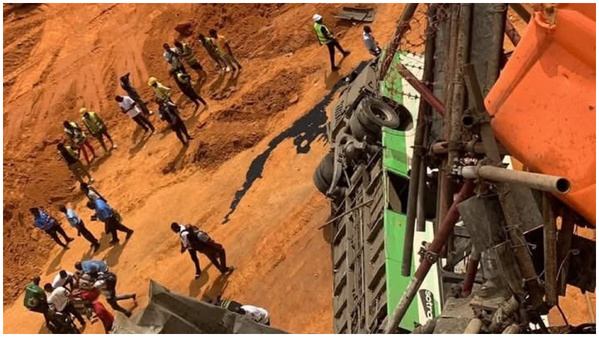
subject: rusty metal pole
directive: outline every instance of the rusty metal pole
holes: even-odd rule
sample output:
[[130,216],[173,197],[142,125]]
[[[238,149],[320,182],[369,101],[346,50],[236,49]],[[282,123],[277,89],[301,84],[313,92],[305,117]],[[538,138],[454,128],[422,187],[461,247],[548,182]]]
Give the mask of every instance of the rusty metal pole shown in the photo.
[[398,62],[398,71],[403,78],[416,90],[421,94],[421,99],[424,98],[433,108],[435,110],[441,115],[445,115],[446,110],[442,102],[419,80],[402,64]]
[[475,185],[472,180],[466,180],[452,205],[447,213],[445,218],[435,234],[434,240],[432,241],[420,262],[419,266],[414,276],[390,317],[388,317],[386,325],[384,329],[384,333],[389,334],[394,333],[403,318],[416,294],[423,282],[430,269],[438,259],[439,253],[446,242],[448,237],[452,232],[459,217],[457,205],[466,199],[473,195]]
[[543,195],[543,208],[544,232],[543,230],[544,246],[545,284],[546,293],[545,300],[548,304],[551,307],[558,303],[557,284],[557,233],[556,218],[553,211],[554,207],[553,196],[546,192]]
[[[459,26],[455,51],[456,51],[452,84],[452,92],[451,107],[447,107],[451,110],[450,116],[449,141],[449,149],[446,166],[448,175],[451,173],[451,167],[459,157],[460,153],[459,148],[455,145],[459,144],[464,136],[465,130],[462,125],[462,115],[464,110],[465,98],[465,90],[463,82],[463,66],[468,61],[469,55],[469,45],[471,28],[472,4],[468,3],[456,4],[459,10]],[[454,192],[452,178],[447,176],[443,181],[441,188],[445,196],[447,203],[451,202]],[[454,242],[451,236],[447,241],[447,253],[453,251]]]
[[386,52],[385,58],[382,63],[379,79],[384,79],[387,72],[391,64],[394,57],[396,51],[399,47],[402,38],[405,32],[409,31],[409,22],[412,18],[417,8],[418,3],[411,3],[407,4],[397,25],[390,44]]
[[559,266],[558,275],[556,276],[558,281],[557,285],[560,296],[565,296],[566,294],[567,277],[569,268],[569,261],[572,238],[575,226],[574,219],[574,212],[569,207],[564,205],[562,208],[562,225],[558,234],[557,254]]
[[466,275],[461,287],[461,292],[463,297],[466,297],[470,295],[474,282],[480,261],[481,257],[481,253],[473,246],[471,256],[467,266]]
[[[417,126],[414,141],[413,152],[411,162],[410,181],[408,195],[406,218],[406,229],[403,246],[401,274],[406,277],[411,275],[413,245],[414,241],[415,223],[417,213],[419,184],[421,180],[420,176],[422,172],[421,166],[424,153],[425,132],[426,126],[428,105],[425,100],[421,100],[420,102],[417,120]],[[432,76],[434,49],[433,27],[427,26],[427,38],[425,50],[423,81],[428,82]],[[430,23],[431,20],[426,20]]]
[[[517,202],[511,194],[509,185],[506,183],[497,183],[498,191],[497,192],[506,222],[506,231],[511,242],[518,265],[530,296],[533,307],[537,308],[543,304],[543,290],[540,285],[524,235],[519,225],[521,222],[520,217],[516,203]],[[495,164],[499,164],[501,159],[493,131],[490,125],[489,116],[484,105],[483,95],[476,76],[476,72],[472,64],[469,64],[464,67],[464,73],[469,95],[472,97],[476,108],[476,112],[482,122],[480,128],[481,138],[487,152],[487,157]]]
[[506,25],[505,32],[508,37],[514,46],[518,45],[521,39],[520,35],[509,19],[510,18],[506,18]]
[[495,83],[499,75],[501,61],[503,54],[503,44],[505,32],[505,24],[507,16],[507,5],[502,3],[497,3],[492,13],[490,23],[492,30],[492,35],[491,37],[492,41],[489,53],[490,56],[487,61],[486,83],[484,85],[484,95],[487,94]]
[[[453,100],[453,89],[456,57],[456,53],[458,38],[460,4],[450,4],[450,25],[449,44],[446,64],[445,81],[445,107],[448,109],[444,115],[443,124],[443,138],[449,141],[451,134],[451,116]],[[451,204],[452,197],[451,180],[451,173],[448,169],[450,164],[448,160],[449,155],[442,160],[439,171],[438,186],[437,222],[442,223]],[[445,248],[442,253],[444,257],[447,252]]]

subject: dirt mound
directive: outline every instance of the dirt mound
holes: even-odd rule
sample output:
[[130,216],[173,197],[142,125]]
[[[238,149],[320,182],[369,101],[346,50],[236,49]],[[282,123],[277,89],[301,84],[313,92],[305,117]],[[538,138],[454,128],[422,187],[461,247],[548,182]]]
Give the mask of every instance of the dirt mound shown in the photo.
[[216,120],[225,122],[240,121],[251,122],[268,118],[281,111],[287,108],[297,101],[296,99],[300,92],[300,87],[302,78],[305,73],[305,69],[297,71],[284,70],[278,74],[261,86],[250,92],[242,96],[239,102],[226,109],[216,113]]

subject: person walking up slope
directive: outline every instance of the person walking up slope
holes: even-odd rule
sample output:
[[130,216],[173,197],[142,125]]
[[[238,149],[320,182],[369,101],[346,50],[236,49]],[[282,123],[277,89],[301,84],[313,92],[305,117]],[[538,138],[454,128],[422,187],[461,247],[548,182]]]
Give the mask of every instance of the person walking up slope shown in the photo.
[[97,199],[93,202],[89,200],[87,204],[88,208],[95,210],[95,214],[91,216],[93,221],[97,219],[105,223],[105,232],[112,234],[112,239],[109,244],[115,244],[119,242],[118,234],[117,231],[121,231],[126,233],[126,241],[130,238],[134,231],[129,228],[125,226],[119,221],[117,219],[113,210],[103,199]]
[[326,45],[328,49],[330,58],[331,67],[332,71],[336,71],[340,69],[339,67],[335,65],[335,47],[342,53],[343,57],[349,56],[350,51],[345,51],[341,46],[337,40],[333,36],[327,27],[323,24],[323,20],[322,16],[318,14],[314,14],[313,18],[314,24],[314,29],[316,33],[320,45]]
[[75,211],[62,205],[58,208],[66,217],[69,224],[77,230],[77,236],[83,236],[91,245],[91,249],[92,247],[95,253],[100,247],[100,243],[95,237],[86,227],[83,221],[75,212]]

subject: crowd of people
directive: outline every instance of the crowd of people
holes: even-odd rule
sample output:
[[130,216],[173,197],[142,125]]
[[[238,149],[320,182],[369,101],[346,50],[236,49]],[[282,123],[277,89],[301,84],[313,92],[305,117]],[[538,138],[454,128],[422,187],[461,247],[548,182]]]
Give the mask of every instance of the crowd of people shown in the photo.
[[[110,331],[114,320],[113,316],[98,299],[102,293],[111,308],[130,316],[131,312],[120,306],[117,302],[129,299],[136,300],[136,294],[116,295],[117,275],[110,270],[104,261],[87,260],[75,263],[74,271],[60,270],[52,281],[40,286],[41,278],[36,275],[26,287],[24,305],[31,311],[43,314],[48,329],[54,333],[69,333],[70,316],[74,317],[83,328],[86,324],[84,316],[91,320],[97,317],[102,323],[106,332]],[[86,206],[95,212],[89,220],[104,222],[104,233],[111,235],[110,246],[120,243],[118,232],[125,233],[125,241],[130,239],[134,231],[123,224],[121,216],[96,189],[91,186],[94,180],[88,169],[79,159],[82,152],[88,167],[97,155],[85,132],[77,122],[65,120],[63,124],[68,141],[57,143],[58,153],[80,184],[80,190],[87,198]],[[207,110],[208,104],[195,89],[194,85],[206,82],[207,74],[197,57],[192,47],[183,41],[175,41],[172,48],[167,42],[163,46],[163,56],[168,66],[168,72],[184,95],[195,104],[195,112],[202,104]],[[223,275],[230,275],[235,269],[227,265],[225,248],[196,226],[172,222],[170,228],[180,239],[181,253],[188,252],[195,268],[195,279],[199,278],[202,272],[197,253],[204,254]],[[117,95],[115,99],[121,111],[142,128],[146,134],[155,134],[156,128],[150,120],[153,113],[132,84],[129,73],[120,77],[120,84],[126,95]],[[147,80],[154,93],[160,119],[168,123],[184,146],[188,146],[193,137],[189,133],[176,105],[171,98],[172,90],[158,81],[156,77],[152,76]],[[240,72],[243,67],[235,56],[227,39],[215,30],[210,28],[207,36],[199,34],[196,39],[206,50],[219,74]],[[58,219],[41,207],[31,207],[30,211],[34,219],[34,226],[45,232],[63,249],[69,249],[69,245],[74,239],[67,234]],[[105,122],[98,113],[83,107],[80,111],[81,121],[89,134],[99,142],[106,156],[117,148]],[[101,247],[100,241],[71,207],[62,204],[57,208],[72,228],[90,244],[90,248],[95,254]],[[338,49],[345,58],[350,52],[344,50],[323,22],[322,16],[315,14],[313,18],[316,35],[320,44],[328,47],[332,71],[338,70],[334,60],[334,49]],[[221,300],[220,296],[211,303],[237,313],[245,315],[259,323],[270,325],[270,317],[265,309],[249,305],[244,305],[232,300]],[[365,26],[363,36],[366,48],[375,57],[381,53],[370,28]],[[194,70],[197,76],[195,81],[184,66]],[[106,145],[105,139],[110,142],[110,149]],[[87,183],[82,179],[87,176]]]

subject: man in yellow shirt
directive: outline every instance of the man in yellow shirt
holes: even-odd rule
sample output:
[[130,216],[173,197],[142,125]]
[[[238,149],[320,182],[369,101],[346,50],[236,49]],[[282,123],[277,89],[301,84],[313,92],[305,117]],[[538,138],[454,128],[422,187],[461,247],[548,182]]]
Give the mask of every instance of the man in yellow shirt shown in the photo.
[[225,71],[228,72],[232,69],[234,71],[238,70],[241,71],[242,67],[240,63],[233,54],[228,41],[224,36],[218,34],[216,30],[210,28],[209,32],[209,36],[215,40],[220,54],[227,65]]

